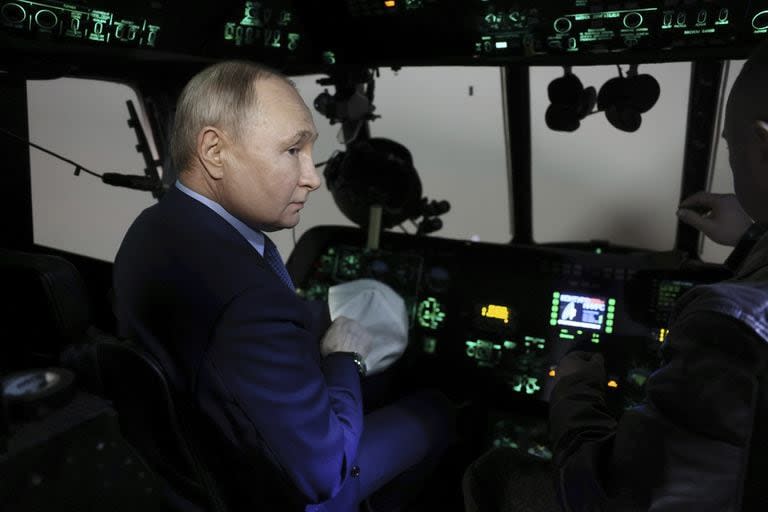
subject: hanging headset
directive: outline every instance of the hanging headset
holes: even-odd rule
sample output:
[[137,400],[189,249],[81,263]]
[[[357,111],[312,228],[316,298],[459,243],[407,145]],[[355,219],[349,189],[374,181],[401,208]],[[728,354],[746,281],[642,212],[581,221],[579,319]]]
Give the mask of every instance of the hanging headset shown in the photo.
[[596,92],[593,86],[584,88],[580,80],[572,72],[571,67],[564,67],[564,75],[551,82],[548,87],[548,95],[551,103],[546,112],[545,121],[551,130],[572,132],[579,128],[581,120],[585,118],[594,108],[596,103]]
[[632,64],[625,78],[620,66],[617,66],[619,70],[619,76],[609,80],[601,88],[597,98],[598,110],[604,111],[607,119],[614,127],[627,132],[633,132],[638,130],[642,122],[642,114],[650,110],[656,103],[660,96],[660,87],[656,79],[647,74],[638,74],[638,64]]
[[353,222],[362,226],[367,226],[370,206],[378,203],[383,206],[382,227],[386,229],[402,223],[406,219],[418,217],[421,213],[422,186],[410,152],[406,147],[392,140],[383,138],[371,138],[354,142],[344,151],[339,151],[330,158],[324,170],[324,176],[328,187],[337,205],[344,215]]

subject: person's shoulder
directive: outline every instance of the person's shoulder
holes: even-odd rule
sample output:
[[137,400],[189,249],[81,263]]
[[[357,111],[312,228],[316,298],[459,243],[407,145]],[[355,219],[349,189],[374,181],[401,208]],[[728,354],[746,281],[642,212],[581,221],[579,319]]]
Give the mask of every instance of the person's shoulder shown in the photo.
[[697,313],[715,313],[741,321],[745,321],[753,328],[755,323],[764,325],[765,338],[768,343],[768,281],[747,281],[727,280],[719,283],[697,286],[685,294],[676,304],[672,322],[675,323]]
[[713,354],[720,354],[716,357],[734,356],[751,364],[768,357],[768,342],[765,319],[755,318],[752,313],[736,304],[729,295],[711,289],[697,297],[703,304],[697,304],[694,300],[684,312],[673,320],[667,342],[662,349],[663,353],[686,352],[700,356],[707,352],[711,358]]

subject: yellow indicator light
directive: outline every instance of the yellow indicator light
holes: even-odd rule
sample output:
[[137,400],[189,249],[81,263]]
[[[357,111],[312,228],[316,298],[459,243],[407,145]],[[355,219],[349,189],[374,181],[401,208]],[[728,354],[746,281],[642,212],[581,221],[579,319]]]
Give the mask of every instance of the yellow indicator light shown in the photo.
[[384,4],[385,4],[386,7],[391,8],[395,7],[396,3],[395,0],[385,0]]
[[556,375],[556,370],[552,369],[550,369],[548,375],[551,377],[555,377]]
[[618,383],[614,380],[609,380],[607,384],[608,386],[609,387],[614,388],[618,388]]
[[662,343],[664,342],[670,330],[662,328],[659,331],[658,341]]
[[493,305],[489,305],[482,308],[481,313],[483,317],[492,318],[503,320],[505,324],[509,323],[509,308],[505,306]]

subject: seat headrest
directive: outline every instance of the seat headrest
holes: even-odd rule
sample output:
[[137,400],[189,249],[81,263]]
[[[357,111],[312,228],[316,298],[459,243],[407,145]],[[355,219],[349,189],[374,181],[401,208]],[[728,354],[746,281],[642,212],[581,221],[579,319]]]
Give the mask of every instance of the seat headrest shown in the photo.
[[10,360],[28,364],[32,362],[46,363],[56,361],[62,347],[81,339],[90,322],[90,305],[84,283],[77,269],[69,261],[57,256],[0,249],[0,281],[5,296],[4,305],[0,310],[3,334],[0,338],[0,353],[10,355]]

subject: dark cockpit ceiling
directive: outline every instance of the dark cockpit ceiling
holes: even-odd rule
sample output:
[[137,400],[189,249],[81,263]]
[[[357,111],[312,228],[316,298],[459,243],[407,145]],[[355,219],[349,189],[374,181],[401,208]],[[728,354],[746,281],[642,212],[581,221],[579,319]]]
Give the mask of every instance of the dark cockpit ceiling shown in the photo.
[[675,61],[705,58],[743,58],[758,40],[768,38],[768,0],[648,0],[644,1],[566,0],[343,0],[312,1],[282,0],[227,0],[195,2],[176,0],[84,0],[77,2],[14,0],[0,0],[0,65],[38,73],[87,75],[121,79],[141,75],[197,69],[209,61],[238,57],[269,63],[291,74],[326,73],[332,64],[374,67],[418,65],[497,65],[517,63],[553,65]]

